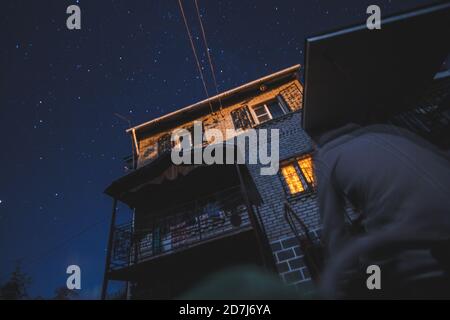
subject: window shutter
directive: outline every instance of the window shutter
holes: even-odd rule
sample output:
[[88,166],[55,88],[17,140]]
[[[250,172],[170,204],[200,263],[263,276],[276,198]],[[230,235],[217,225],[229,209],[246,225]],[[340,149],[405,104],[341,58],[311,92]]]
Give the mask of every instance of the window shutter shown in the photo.
[[247,106],[240,108],[232,111],[231,114],[234,126],[236,130],[240,129],[244,130],[248,128],[251,128],[254,123]]
[[163,153],[172,149],[171,135],[168,133],[167,133],[158,138],[158,154],[160,155]]

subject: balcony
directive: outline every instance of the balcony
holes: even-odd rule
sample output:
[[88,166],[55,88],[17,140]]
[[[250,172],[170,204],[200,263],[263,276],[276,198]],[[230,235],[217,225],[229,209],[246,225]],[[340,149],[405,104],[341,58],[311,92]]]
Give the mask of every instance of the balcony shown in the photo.
[[136,212],[135,220],[115,227],[113,233],[113,239],[112,258],[109,267],[109,271],[114,271],[132,266],[178,252],[251,229],[246,207],[239,187],[231,187],[203,198],[188,202],[157,213]]

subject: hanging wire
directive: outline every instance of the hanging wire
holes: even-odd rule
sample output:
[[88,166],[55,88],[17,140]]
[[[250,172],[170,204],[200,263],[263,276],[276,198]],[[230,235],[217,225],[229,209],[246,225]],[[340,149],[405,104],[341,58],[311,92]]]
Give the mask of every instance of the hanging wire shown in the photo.
[[206,84],[198,57],[196,51],[195,47],[190,30],[188,24],[184,11],[181,1],[182,0],[178,0],[178,2],[183,19],[185,26],[190,42],[192,49],[197,65],[197,66],[204,89],[208,99],[211,112],[212,113],[213,113],[213,109],[211,101],[209,99],[209,95]]
[[[207,41],[206,34],[202,21],[201,17],[197,0],[194,0],[195,5],[198,19],[200,24],[202,35],[203,41],[205,46],[208,59],[212,76],[216,91],[216,94],[219,95],[219,93],[215,72],[214,67],[212,61],[212,60]],[[222,109],[223,108],[222,103],[220,96],[217,98],[219,99],[220,109]]]

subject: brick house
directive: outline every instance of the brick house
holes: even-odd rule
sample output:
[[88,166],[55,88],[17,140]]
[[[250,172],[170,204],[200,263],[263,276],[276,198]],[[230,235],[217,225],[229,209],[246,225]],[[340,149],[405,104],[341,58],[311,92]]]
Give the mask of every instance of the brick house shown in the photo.
[[[134,211],[129,223],[113,227],[107,275],[109,280],[121,280],[133,283],[132,297],[165,298],[174,297],[206,275],[227,266],[247,264],[260,265],[276,271],[288,285],[310,285],[311,277],[298,243],[285,217],[285,202],[289,202],[291,206],[307,226],[311,236],[315,238],[319,232],[319,220],[315,197],[311,155],[312,147],[310,139],[300,127],[303,88],[298,78],[300,66],[295,65],[169,114],[142,124],[128,130],[132,138],[134,156],[130,163],[132,170],[125,176],[115,181],[106,189],[106,193],[118,201],[125,203]],[[279,129],[280,171],[275,175],[261,175],[259,164],[223,165],[173,165],[170,160],[170,151],[173,146],[170,140],[171,133],[180,128],[192,130],[194,121],[201,121],[204,129],[233,130],[235,137],[251,129]],[[179,277],[168,271],[175,264],[184,266],[183,276]],[[215,260],[199,262],[200,257],[215,256]],[[202,148],[212,142],[203,140]]]
[[[422,30],[440,29],[437,17],[430,16],[436,27],[423,18],[419,24],[402,19],[393,20],[391,33],[387,32],[374,43],[374,58],[367,63],[358,58],[362,54],[354,49],[366,50],[370,45],[364,26],[334,33],[329,37],[318,37],[317,43],[307,41],[307,57],[305,67],[305,92],[299,79],[300,65],[296,65],[253,81],[127,130],[132,140],[133,156],[127,159],[129,172],[115,181],[104,191],[114,199],[102,295],[104,299],[109,279],[129,282],[129,297],[133,299],[146,298],[174,298],[186,291],[207,275],[229,266],[244,265],[257,265],[278,274],[286,284],[304,290],[312,287],[320,269],[318,251],[314,249],[320,241],[321,228],[313,169],[313,143],[304,128],[326,122],[338,121],[337,116],[358,114],[360,103],[373,104],[373,109],[380,106],[377,94],[403,109],[392,114],[384,121],[406,128],[423,136],[446,152],[450,152],[450,71],[442,70],[436,74],[436,69],[448,54],[448,46],[436,41],[418,50],[409,50],[408,45],[416,47],[416,34],[408,26]],[[253,129],[259,132],[264,129],[279,129],[279,169],[276,175],[261,175],[261,165],[247,163],[174,165],[170,156],[173,145],[171,134],[181,128],[193,133],[194,123],[201,123],[202,130],[216,129],[224,133],[230,129],[233,135],[226,138],[232,140]],[[116,223],[116,209],[118,200],[132,209],[129,221],[122,224]],[[392,45],[392,34],[406,40],[383,56],[384,40]],[[204,136],[196,145],[190,134],[191,147],[202,150],[215,142]],[[334,113],[339,108],[352,107],[354,113],[337,113],[335,118],[321,112],[331,105]],[[337,81],[343,71],[335,65],[345,66],[354,77]],[[425,56],[420,67],[413,72],[406,57],[413,61]],[[402,90],[416,94],[405,103],[397,99],[405,97]],[[426,85],[412,77],[411,72],[421,79],[430,78]],[[394,60],[401,72],[392,69],[388,59]],[[304,123],[307,106],[311,122]],[[373,72],[373,76],[367,77],[359,71]],[[322,55],[325,49],[336,55]],[[349,221],[354,217],[349,207]],[[376,72],[381,68],[387,68],[381,73]]]
[[[228,266],[248,264],[263,266],[278,273],[286,284],[305,289],[313,286],[310,269],[296,235],[304,236],[307,231],[314,244],[320,237],[320,218],[317,205],[312,162],[313,145],[311,139],[301,127],[303,86],[298,79],[299,64],[169,114],[128,130],[133,142],[134,160],[129,161],[130,172],[112,183],[105,192],[114,199],[114,209],[118,200],[128,205],[133,210],[128,223],[117,225],[113,222],[106,275],[108,280],[126,281],[132,284],[131,298],[174,298],[206,275]],[[279,172],[275,175],[261,175],[259,164],[229,165],[188,165],[174,166],[170,159],[170,133],[179,128],[191,129],[194,121],[201,121],[204,128],[233,129],[237,137],[250,129],[279,129]],[[435,78],[433,84],[413,109],[392,118],[391,122],[422,134],[426,138],[437,136],[436,144],[448,150],[449,113],[448,104],[450,77],[449,72],[441,72]],[[287,218],[286,202],[300,221]],[[182,277],[177,277],[179,265],[183,266]],[[202,141],[203,147],[211,142]]]

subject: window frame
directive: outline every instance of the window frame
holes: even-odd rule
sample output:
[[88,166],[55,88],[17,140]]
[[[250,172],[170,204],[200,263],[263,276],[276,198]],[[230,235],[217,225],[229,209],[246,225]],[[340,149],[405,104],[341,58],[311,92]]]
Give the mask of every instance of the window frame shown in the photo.
[[[299,156],[294,157],[284,161],[280,164],[279,177],[283,186],[284,191],[288,197],[295,197],[315,192],[317,183],[316,177],[314,173],[314,167],[313,156],[310,152]],[[304,190],[296,193],[291,193],[289,186],[282,172],[282,168],[293,164],[296,173],[301,183]],[[307,158],[311,158],[312,169],[313,177],[312,183],[309,182],[307,177],[301,168],[299,162]]]
[[[250,106],[246,104],[240,107],[234,109],[230,111],[229,115],[233,124],[234,130],[237,132],[243,132],[249,129],[254,127],[257,123],[255,122],[254,117],[252,113],[251,108]],[[236,124],[237,124],[235,120],[238,120],[239,122],[243,120],[242,118],[237,117],[237,119],[234,118],[234,114],[237,112],[245,113],[247,118],[248,122],[245,126],[241,126],[237,127]]]
[[[165,132],[157,138],[157,148],[158,156],[160,156],[165,153],[167,152],[171,152],[171,151],[174,146],[173,142],[171,140],[171,132]],[[163,141],[166,145],[165,144],[164,148],[162,143]],[[162,139],[164,138],[165,140]]]
[[[276,102],[280,108],[283,112],[283,115],[279,117],[281,117],[289,113],[290,109],[286,110],[286,105],[281,103],[278,96],[276,96],[272,98],[265,101],[261,103],[256,104],[249,107],[250,112],[256,125],[258,125],[273,120],[274,118],[270,110],[268,105],[273,102]],[[261,122],[256,114],[254,109],[260,107],[263,106],[266,112],[270,119]]]

